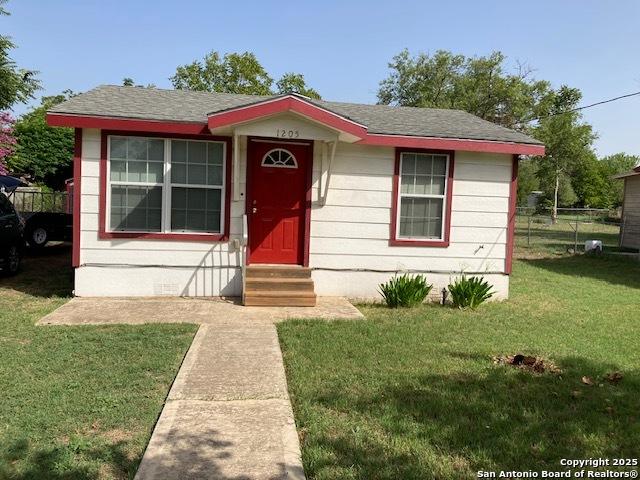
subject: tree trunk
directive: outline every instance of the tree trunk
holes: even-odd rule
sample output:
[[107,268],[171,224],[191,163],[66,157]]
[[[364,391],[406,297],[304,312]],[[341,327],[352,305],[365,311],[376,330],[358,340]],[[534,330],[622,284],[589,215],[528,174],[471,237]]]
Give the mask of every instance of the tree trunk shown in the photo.
[[558,205],[559,187],[560,175],[558,171],[556,174],[555,182],[554,195],[554,200],[552,212],[552,224],[556,224],[558,220]]

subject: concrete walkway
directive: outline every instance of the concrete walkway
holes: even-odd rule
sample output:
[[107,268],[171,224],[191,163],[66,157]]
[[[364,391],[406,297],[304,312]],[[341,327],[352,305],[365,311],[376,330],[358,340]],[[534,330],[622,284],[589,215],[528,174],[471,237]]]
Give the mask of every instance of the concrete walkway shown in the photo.
[[286,383],[285,371],[274,322],[290,318],[347,319],[361,318],[362,314],[345,299],[333,297],[319,297],[317,307],[245,307],[234,302],[221,299],[156,298],[75,298],[40,320],[38,325],[132,324],[189,322],[201,325],[177,375],[136,475],[135,480],[211,479],[222,480],[297,480],[305,478],[300,458],[300,449]]
[[271,323],[250,323],[245,321],[234,324],[201,325],[174,383],[135,478],[139,480],[161,479],[166,480],[191,479],[248,480],[304,479],[299,446],[293,415],[287,391],[285,374],[275,326]]
[[38,325],[126,324],[159,323],[190,323],[219,325],[223,323],[234,324],[240,321],[248,321],[254,323],[271,323],[293,318],[346,319],[363,318],[361,312],[345,299],[340,297],[318,297],[317,307],[246,307],[233,300],[165,297],[118,298],[96,297],[76,297],[41,319]]

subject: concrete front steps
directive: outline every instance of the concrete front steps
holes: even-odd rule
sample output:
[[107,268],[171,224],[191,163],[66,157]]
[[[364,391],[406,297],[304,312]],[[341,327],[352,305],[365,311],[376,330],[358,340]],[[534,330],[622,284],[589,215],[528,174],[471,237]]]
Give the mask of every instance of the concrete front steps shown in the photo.
[[294,265],[257,265],[246,267],[245,273],[246,277],[243,295],[244,305],[249,306],[293,306],[312,307],[316,305],[316,297],[310,268]]

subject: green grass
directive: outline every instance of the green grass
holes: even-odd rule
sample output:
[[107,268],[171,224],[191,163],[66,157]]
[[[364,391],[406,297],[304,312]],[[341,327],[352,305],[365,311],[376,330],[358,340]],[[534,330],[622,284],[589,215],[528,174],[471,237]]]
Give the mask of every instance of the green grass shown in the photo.
[[94,326],[71,327],[33,326],[37,320],[68,300],[71,287],[71,272],[68,252],[47,249],[45,255],[26,259],[23,271],[17,277],[0,279],[0,479],[57,479],[132,478],[135,472],[169,388],[196,330],[195,325]]
[[[510,301],[483,305],[476,311],[463,311],[427,304],[415,309],[391,310],[381,306],[360,306],[367,320],[326,322],[293,320],[278,326],[302,449],[304,466],[309,479],[445,479],[476,478],[476,470],[558,470],[560,458],[617,458],[640,456],[640,313],[640,264],[624,259],[561,256],[515,261]],[[535,375],[506,366],[493,365],[492,356],[516,353],[540,355],[556,363],[564,373]],[[617,386],[600,381],[603,375],[618,370],[625,376]],[[583,375],[596,379],[594,387],[581,383]]]

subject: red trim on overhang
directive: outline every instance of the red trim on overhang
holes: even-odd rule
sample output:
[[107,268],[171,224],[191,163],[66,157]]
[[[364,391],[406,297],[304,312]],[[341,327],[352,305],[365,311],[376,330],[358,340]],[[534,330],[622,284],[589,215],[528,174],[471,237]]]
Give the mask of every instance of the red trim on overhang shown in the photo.
[[208,124],[174,122],[93,116],[47,113],[47,124],[53,126],[157,133],[161,134],[210,134],[209,128],[219,128],[249,121],[275,114],[290,111],[297,113],[334,129],[351,134],[361,139],[356,143],[361,144],[393,147],[511,154],[524,155],[544,155],[545,147],[540,145],[481,140],[378,134],[367,133],[366,127],[295,97],[284,97],[278,99],[209,115]]
[[280,113],[294,112],[316,121],[336,130],[348,133],[362,139],[367,136],[367,128],[346,118],[293,96],[288,96],[217,113],[210,114],[208,118],[208,126],[212,129],[233,125]]
[[48,126],[53,126],[83,128],[93,128],[107,130],[134,131],[139,132],[152,132],[172,134],[211,134],[206,124],[202,123],[191,123],[173,122],[106,117],[47,113],[46,118]]
[[545,149],[543,145],[524,144],[505,142],[478,140],[407,136],[395,135],[373,134],[368,134],[366,138],[357,144],[361,144],[408,148],[434,149],[437,150],[452,150],[480,152],[513,154],[526,155],[544,155]]

